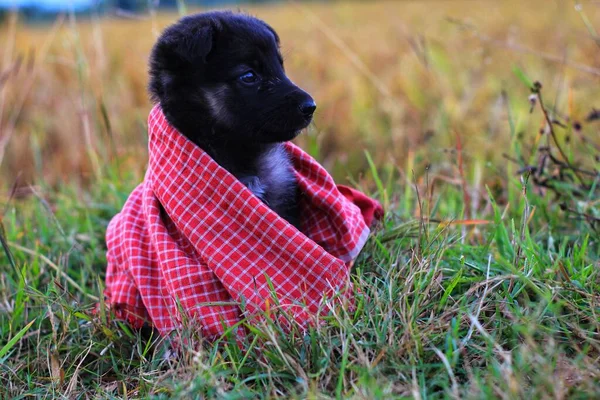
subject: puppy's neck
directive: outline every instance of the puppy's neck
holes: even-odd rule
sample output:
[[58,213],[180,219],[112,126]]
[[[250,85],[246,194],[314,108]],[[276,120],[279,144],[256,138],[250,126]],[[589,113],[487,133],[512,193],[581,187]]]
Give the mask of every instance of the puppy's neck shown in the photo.
[[291,161],[283,143],[261,144],[240,144],[229,143],[225,144],[199,144],[220,166],[232,174],[274,211],[300,230],[300,219],[297,206],[298,196],[298,188]]
[[239,178],[243,176],[254,175],[258,174],[259,162],[264,155],[281,145],[280,143],[264,144],[233,143],[231,142],[226,144],[216,143],[204,144],[200,146],[220,165],[234,175]]

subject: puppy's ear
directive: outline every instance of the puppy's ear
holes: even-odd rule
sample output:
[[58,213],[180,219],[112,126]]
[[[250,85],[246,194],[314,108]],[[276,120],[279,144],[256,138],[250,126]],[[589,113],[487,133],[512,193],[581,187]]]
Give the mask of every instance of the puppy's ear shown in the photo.
[[215,40],[215,28],[213,24],[209,23],[201,26],[196,26],[186,29],[182,29],[171,32],[163,37],[163,43],[169,48],[178,56],[183,60],[190,63],[205,62],[207,57],[213,48],[213,44]]

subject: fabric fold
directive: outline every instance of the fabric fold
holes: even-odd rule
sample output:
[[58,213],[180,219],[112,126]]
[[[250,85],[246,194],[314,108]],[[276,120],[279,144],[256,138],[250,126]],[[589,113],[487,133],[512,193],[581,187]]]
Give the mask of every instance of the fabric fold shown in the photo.
[[108,260],[105,297],[118,316],[138,327],[148,321],[164,335],[179,327],[186,318],[197,321],[204,334],[211,337],[222,334],[225,328],[239,322],[241,318],[260,315],[272,306],[275,294],[277,306],[303,326],[321,311],[323,299],[351,295],[348,263],[357,256],[369,235],[369,223],[382,216],[383,211],[379,203],[352,189],[336,185],[322,166],[295,145],[286,143],[297,177],[301,195],[300,203],[302,232],[277,215],[231,174],[222,168],[201,149],[168,124],[159,106],[154,106],[149,117],[149,164],[144,180],[131,194],[121,212],[112,219],[107,231]]

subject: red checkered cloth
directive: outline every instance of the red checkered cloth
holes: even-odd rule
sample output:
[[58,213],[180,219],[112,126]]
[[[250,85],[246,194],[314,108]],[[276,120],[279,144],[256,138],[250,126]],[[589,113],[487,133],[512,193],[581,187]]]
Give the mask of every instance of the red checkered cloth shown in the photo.
[[222,168],[201,149],[168,124],[160,108],[155,105],[149,116],[149,164],[144,180],[131,194],[121,212],[112,219],[107,230],[108,261],[105,296],[106,302],[120,318],[125,318],[137,328],[148,322],[165,335],[182,326],[182,321],[193,319],[207,337],[215,337],[243,318],[261,314],[276,307],[294,317],[299,324],[305,325],[314,316],[324,312],[323,299],[350,293],[349,264],[358,254],[367,239],[371,222],[384,214],[379,203],[352,189],[336,185],[322,166],[292,143],[285,144],[292,160],[301,192],[301,221],[303,233],[276,214],[230,173]]

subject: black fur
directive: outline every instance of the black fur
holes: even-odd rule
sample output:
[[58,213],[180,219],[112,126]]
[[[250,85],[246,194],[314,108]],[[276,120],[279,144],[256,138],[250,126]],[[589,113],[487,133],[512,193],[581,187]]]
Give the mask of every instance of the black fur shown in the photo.
[[275,31],[263,21],[244,14],[220,11],[187,16],[165,30],[153,48],[150,60],[150,79],[149,90],[153,101],[159,102],[169,123],[204,150],[218,163],[234,175],[276,212],[299,228],[297,183],[287,154],[281,143],[292,139],[310,123],[315,106],[313,99],[289,80],[284,71],[283,59],[279,51],[279,38]]

